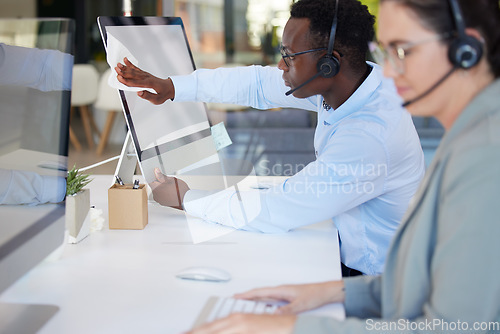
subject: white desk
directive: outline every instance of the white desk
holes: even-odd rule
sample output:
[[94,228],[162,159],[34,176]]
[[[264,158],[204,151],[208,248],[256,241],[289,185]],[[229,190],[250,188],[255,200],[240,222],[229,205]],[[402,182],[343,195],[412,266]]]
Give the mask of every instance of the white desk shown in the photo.
[[[177,210],[149,204],[149,223],[144,230],[109,230],[106,223],[103,230],[95,232],[76,245],[63,245],[62,253],[57,260],[46,260],[35,268],[0,295],[0,302],[58,305],[60,309],[41,330],[40,333],[86,333],[149,333],[179,333],[190,328],[209,296],[214,295],[227,296],[257,287],[290,283],[301,283],[340,279],[340,268],[337,232],[331,222],[316,224],[284,234],[274,235],[236,231],[208,242],[193,245],[183,213]],[[174,275],[181,269],[195,265],[215,266],[225,269],[233,276],[229,283],[198,282],[178,279]],[[107,190],[112,180],[112,176],[95,176],[91,186],[91,204],[104,211],[107,224]],[[345,313],[341,305],[332,305],[317,311],[342,319]]]

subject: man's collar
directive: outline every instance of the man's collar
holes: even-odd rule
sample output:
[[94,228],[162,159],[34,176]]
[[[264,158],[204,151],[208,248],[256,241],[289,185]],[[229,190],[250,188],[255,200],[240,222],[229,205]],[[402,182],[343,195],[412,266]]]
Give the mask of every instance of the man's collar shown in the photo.
[[361,109],[368,101],[374,92],[380,85],[383,79],[383,75],[381,67],[375,63],[367,62],[367,63],[372,69],[370,73],[360,86],[356,90],[343,104],[336,109],[328,109],[324,108],[324,112],[328,112],[328,116],[325,117],[325,125],[330,125],[335,123],[347,116]]

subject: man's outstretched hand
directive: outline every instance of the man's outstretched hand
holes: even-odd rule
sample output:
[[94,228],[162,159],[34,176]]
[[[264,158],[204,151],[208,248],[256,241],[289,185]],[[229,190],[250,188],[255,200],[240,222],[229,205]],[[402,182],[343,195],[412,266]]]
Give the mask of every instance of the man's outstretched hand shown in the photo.
[[183,211],[182,205],[185,193],[190,189],[188,185],[182,180],[178,179],[174,177],[169,177],[161,173],[161,171],[157,168],[155,168],[155,174],[156,180],[149,184],[152,190],[154,200],[163,206],[167,206],[175,208]]
[[115,69],[118,81],[127,86],[134,87],[153,88],[157,93],[157,95],[146,90],[138,92],[138,96],[149,101],[154,104],[158,105],[164,103],[166,100],[175,98],[175,90],[172,82],[170,78],[164,79],[159,78],[147,72],[142,70],[130,62],[128,58],[124,58],[124,64],[118,63]]

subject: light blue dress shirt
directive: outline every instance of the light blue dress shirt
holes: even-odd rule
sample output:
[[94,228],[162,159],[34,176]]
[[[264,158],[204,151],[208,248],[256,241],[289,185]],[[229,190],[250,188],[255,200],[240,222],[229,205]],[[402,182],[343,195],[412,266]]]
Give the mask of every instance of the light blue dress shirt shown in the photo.
[[18,204],[23,204],[34,205],[48,203],[58,203],[64,200],[66,193],[66,179],[62,177],[44,175],[40,175],[34,172],[17,170],[11,170],[0,168],[0,205],[5,204],[9,205]]
[[21,47],[0,43],[0,83],[12,86],[21,86],[33,88],[42,91],[52,91],[71,90],[72,79],[73,55],[54,50]]
[[171,76],[175,89],[175,101],[195,101],[229,103],[264,109],[283,107],[300,108],[319,112],[314,142],[317,159],[283,183],[270,189],[240,192],[242,203],[231,188],[216,193],[197,190],[188,191],[184,199],[184,206],[187,213],[217,223],[242,229],[272,233],[288,231],[295,228],[332,218],[339,232],[341,260],[347,266],[367,274],[382,273],[388,247],[395,231],[424,174],[424,159],[419,139],[410,116],[402,106],[391,80],[383,78],[380,66],[368,62],[372,69],[371,73],[349,99],[336,109],[324,109],[322,96],[313,96],[303,100],[283,94],[290,88],[285,86],[279,68],[255,66],[228,69],[224,68],[213,70],[200,69],[187,76]]

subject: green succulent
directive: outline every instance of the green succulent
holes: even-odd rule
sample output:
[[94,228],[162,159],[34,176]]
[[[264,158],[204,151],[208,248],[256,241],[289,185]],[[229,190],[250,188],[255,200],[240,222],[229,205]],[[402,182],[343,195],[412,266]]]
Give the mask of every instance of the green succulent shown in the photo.
[[68,172],[67,181],[66,196],[73,195],[77,193],[82,190],[83,186],[84,187],[92,181],[92,179],[90,179],[90,175],[86,174],[81,174],[77,168],[76,169],[76,165],[74,165],[72,169]]

